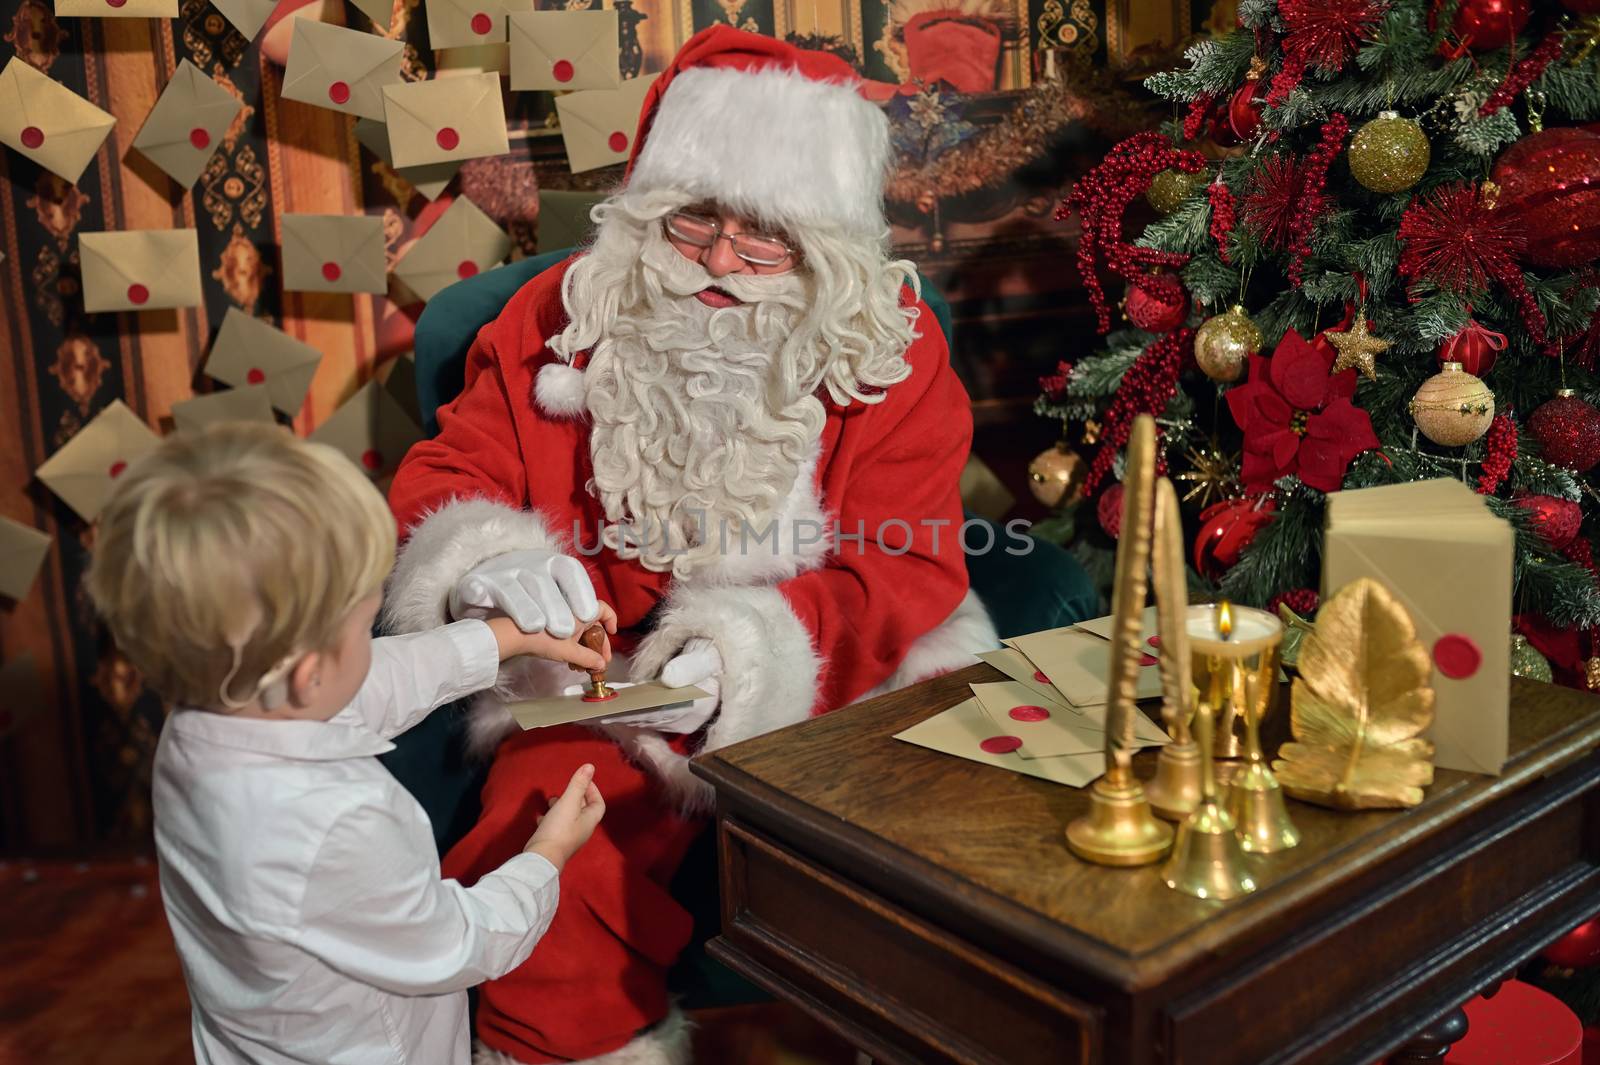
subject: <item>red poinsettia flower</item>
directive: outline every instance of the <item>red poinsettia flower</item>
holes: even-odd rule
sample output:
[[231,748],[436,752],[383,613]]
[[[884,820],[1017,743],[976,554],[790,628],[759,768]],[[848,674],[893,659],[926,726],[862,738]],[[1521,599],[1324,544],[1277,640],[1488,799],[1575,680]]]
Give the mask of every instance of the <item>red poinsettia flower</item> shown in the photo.
[[1357,386],[1355,369],[1329,374],[1336,353],[1319,337],[1316,344],[1306,342],[1296,331],[1288,331],[1270,358],[1251,356],[1247,383],[1226,393],[1230,412],[1244,434],[1244,455],[1241,476],[1247,489],[1268,489],[1277,479],[1294,473],[1308,486],[1324,492],[1338,491],[1345,472],[1355,455],[1380,446],[1367,414],[1350,402]]

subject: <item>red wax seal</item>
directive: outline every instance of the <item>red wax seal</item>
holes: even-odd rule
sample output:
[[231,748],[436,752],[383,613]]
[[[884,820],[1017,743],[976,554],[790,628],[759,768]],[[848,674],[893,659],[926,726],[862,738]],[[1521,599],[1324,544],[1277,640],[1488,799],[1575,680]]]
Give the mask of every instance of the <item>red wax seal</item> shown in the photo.
[[1038,705],[1019,705],[1009,710],[1009,716],[1015,720],[1025,722],[1036,722],[1046,720],[1050,715],[1048,710]]
[[453,127],[445,127],[436,134],[436,142],[441,149],[448,151],[458,148],[460,138],[458,133]]
[[134,283],[129,286],[127,292],[128,301],[136,305],[143,305],[149,300],[149,292],[146,286],[138,283]]
[[361,458],[361,463],[367,470],[375,472],[381,468],[383,464],[382,454],[378,450],[369,448],[362,453]]
[[610,149],[614,152],[620,153],[626,150],[629,142],[627,136],[623,133],[619,131],[611,133],[608,142]]
[[1482,661],[1482,652],[1472,638],[1457,633],[1443,635],[1435,644],[1433,650],[1434,663],[1441,674],[1452,679],[1463,679],[1473,676],[1478,670]]
[[115,8],[120,8],[124,6],[127,0],[106,0],[108,6]]
[[42,130],[35,126],[27,126],[22,131],[20,137],[22,144],[29,149],[38,149],[43,143],[45,138]]
[[117,460],[109,467],[108,476],[114,479],[121,475],[127,467],[126,461]]
[[559,60],[553,65],[552,72],[554,78],[558,81],[564,83],[570,81],[574,76],[575,72],[573,64],[569,61],[565,60]]
[[328,95],[331,101],[337,104],[344,104],[349,101],[351,94],[349,85],[342,81],[336,81],[328,88]]
[[1139,667],[1146,667],[1158,664],[1160,660],[1158,657],[1147,654],[1141,654],[1139,662]]
[[471,16],[470,25],[473,32],[481,36],[488,35],[494,27],[493,21],[487,13],[479,12]]
[[476,275],[480,271],[476,264],[471,260],[463,260],[458,265],[456,272],[459,278],[466,279]]
[[189,136],[189,140],[192,146],[198,150],[204,150],[208,148],[211,143],[210,135],[205,129],[197,127],[190,131]]
[[1161,641],[1159,634],[1150,636],[1147,640],[1147,644],[1152,647],[1160,649]]
[[995,754],[1009,753],[1018,750],[1022,745],[1021,739],[1015,736],[1005,735],[1000,735],[983,740],[980,744],[980,748],[986,753]]
[[598,697],[588,693],[583,694],[581,698],[581,702],[596,703],[610,701],[618,697],[616,690],[610,690],[606,695]]
[[257,367],[252,367],[247,371],[246,378],[248,384],[255,385],[263,383],[265,379],[264,371]]
[[1045,684],[1051,683],[1046,675],[1041,671],[1036,670],[1033,675],[1035,680],[1040,683]]
[[338,263],[330,261],[324,263],[321,268],[322,275],[326,281],[331,283],[336,282],[342,277],[342,270]]

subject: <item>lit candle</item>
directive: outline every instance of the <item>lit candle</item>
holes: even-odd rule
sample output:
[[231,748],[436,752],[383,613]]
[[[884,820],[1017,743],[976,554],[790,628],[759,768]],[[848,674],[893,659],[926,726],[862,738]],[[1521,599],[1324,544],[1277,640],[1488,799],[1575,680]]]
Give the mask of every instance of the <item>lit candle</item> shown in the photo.
[[1234,605],[1225,601],[1218,604],[1191,605],[1186,612],[1186,629],[1192,652],[1198,655],[1237,660],[1249,658],[1279,643],[1285,627],[1276,616],[1264,610]]

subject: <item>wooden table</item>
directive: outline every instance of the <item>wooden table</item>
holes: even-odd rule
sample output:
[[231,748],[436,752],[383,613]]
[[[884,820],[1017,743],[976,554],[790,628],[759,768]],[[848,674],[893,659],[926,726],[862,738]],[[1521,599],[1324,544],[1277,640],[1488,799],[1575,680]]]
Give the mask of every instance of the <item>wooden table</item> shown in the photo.
[[[713,955],[836,1030],[880,1063],[1301,1063],[1366,1065],[1400,1048],[1390,1062],[1438,1060],[1465,1028],[1458,1006],[1600,908],[1600,697],[1513,679],[1510,762],[1499,779],[1440,770],[1422,805],[1409,811],[1349,814],[1289,803],[1305,842],[1283,854],[1250,859],[1260,890],[1234,902],[1198,901],[1165,888],[1151,867],[1117,870],[1085,864],[1065,850],[1063,828],[1087,808],[1086,793],[893,741],[893,734],[967,697],[969,682],[1003,679],[989,666],[974,667],[702,757],[694,769],[717,788],[723,924]],[[1153,773],[1154,755],[1146,752],[1134,764],[1145,779]]]

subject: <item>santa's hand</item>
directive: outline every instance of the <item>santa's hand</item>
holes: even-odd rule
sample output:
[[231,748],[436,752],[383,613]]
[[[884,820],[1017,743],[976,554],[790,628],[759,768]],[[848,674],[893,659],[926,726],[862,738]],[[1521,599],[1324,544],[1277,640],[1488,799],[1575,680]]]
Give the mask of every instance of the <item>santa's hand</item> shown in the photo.
[[453,619],[482,618],[497,613],[507,615],[523,632],[531,633],[545,632],[562,639],[573,636],[580,625],[587,626],[599,616],[598,602],[588,574],[579,560],[545,548],[512,551],[487,560],[468,572],[451,591],[448,608]]
[[[717,698],[715,680],[699,685],[712,693],[707,699],[668,704],[651,709],[595,719],[597,724],[614,725],[665,732],[691,732],[697,730],[714,711]],[[563,695],[570,696],[586,694],[592,689],[587,685],[572,685],[563,689]],[[608,687],[619,690],[634,686],[629,682],[608,682]],[[700,705],[708,702],[712,705],[709,710]]]
[[660,680],[667,687],[697,686],[709,694],[690,702],[669,704],[655,709],[602,719],[601,724],[614,724],[673,733],[693,733],[705,726],[715,714],[720,702],[720,675],[723,669],[721,657],[710,639],[696,638],[689,641],[680,652],[663,667]]

